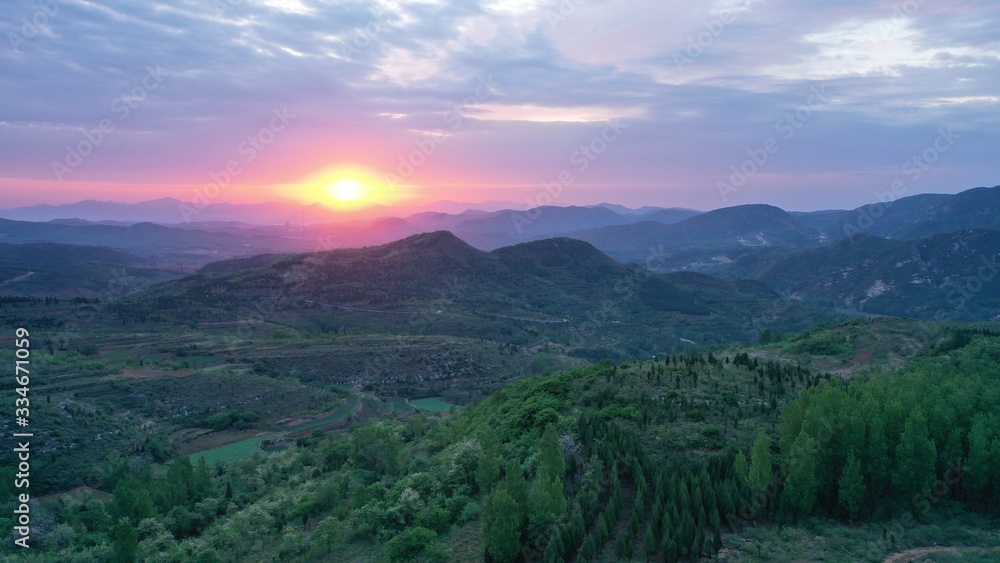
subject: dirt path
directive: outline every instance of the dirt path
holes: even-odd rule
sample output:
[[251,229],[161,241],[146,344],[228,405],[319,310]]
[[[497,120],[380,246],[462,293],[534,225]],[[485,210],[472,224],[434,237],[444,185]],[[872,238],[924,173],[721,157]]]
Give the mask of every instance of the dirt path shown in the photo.
[[883,563],[904,563],[921,561],[925,557],[929,555],[941,553],[960,554],[964,551],[975,551],[1000,552],[1000,547],[989,548],[973,547],[923,547],[909,550],[891,555],[884,559]]
[[14,283],[21,281],[30,277],[36,273],[32,271],[26,274],[13,278],[0,282],[0,287],[2,287]]

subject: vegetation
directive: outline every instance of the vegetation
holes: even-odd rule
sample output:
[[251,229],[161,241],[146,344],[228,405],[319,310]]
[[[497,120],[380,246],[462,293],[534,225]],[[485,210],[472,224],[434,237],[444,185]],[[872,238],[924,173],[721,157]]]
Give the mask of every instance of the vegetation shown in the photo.
[[[614,263],[571,241],[557,239],[483,254],[439,233],[371,249],[335,251],[317,266],[308,256],[269,257],[215,265],[201,274],[119,300],[0,297],[0,324],[34,328],[32,393],[33,457],[41,470],[32,475],[34,548],[23,561],[689,561],[722,556],[753,561],[808,559],[882,560],[887,554],[935,545],[988,558],[1000,541],[995,522],[1000,512],[1000,331],[995,324],[934,323],[899,319],[857,319],[808,327],[758,319],[789,314],[812,321],[836,317],[791,305],[757,282],[727,282],[689,271],[657,276]],[[601,318],[588,317],[595,301],[610,303]],[[443,298],[436,291],[449,282],[464,288]],[[265,316],[247,316],[263,302],[274,308]],[[0,525],[11,526],[11,510],[3,511]],[[685,334],[706,337],[697,346]],[[309,283],[290,283],[297,272]],[[0,489],[12,499],[9,480]]]

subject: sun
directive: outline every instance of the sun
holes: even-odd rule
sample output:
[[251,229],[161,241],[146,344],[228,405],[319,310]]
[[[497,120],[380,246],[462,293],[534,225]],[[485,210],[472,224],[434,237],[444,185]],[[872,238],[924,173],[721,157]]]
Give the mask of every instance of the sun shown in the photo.
[[363,181],[355,178],[339,178],[330,183],[326,190],[329,197],[338,202],[345,203],[356,203],[365,200],[369,190]]
[[387,185],[377,173],[364,166],[347,164],[340,164],[325,168],[301,179],[296,182],[298,199],[308,204],[317,203],[334,210],[349,212],[360,211],[394,202],[395,198],[394,189]]

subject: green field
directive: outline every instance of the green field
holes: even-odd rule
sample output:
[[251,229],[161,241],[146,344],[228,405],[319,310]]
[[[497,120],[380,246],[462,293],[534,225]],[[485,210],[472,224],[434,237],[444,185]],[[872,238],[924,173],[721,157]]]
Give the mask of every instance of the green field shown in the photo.
[[413,412],[414,408],[408,403],[404,399],[396,398],[391,398],[387,400],[392,407],[395,413],[402,414],[407,414]]
[[196,460],[203,457],[208,465],[245,460],[262,451],[260,447],[261,442],[269,438],[269,436],[260,436],[195,453],[191,457]]
[[344,421],[358,411],[361,403],[359,396],[351,392],[344,404],[327,416],[298,425],[289,427],[289,431],[298,432],[309,430],[331,424]]
[[442,397],[433,397],[409,401],[409,405],[416,409],[434,412],[449,412],[454,405],[447,403]]

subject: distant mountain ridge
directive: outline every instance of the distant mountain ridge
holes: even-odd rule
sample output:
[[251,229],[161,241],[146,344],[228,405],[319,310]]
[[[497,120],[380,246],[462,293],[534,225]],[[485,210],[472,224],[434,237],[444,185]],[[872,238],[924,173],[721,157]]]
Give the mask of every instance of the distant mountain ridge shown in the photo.
[[765,322],[801,326],[834,316],[816,309],[785,303],[796,312],[785,317],[768,318],[778,296],[757,282],[733,283],[694,273],[656,274],[615,261],[586,242],[562,237],[528,242],[487,252],[474,248],[451,233],[443,231],[416,235],[384,245],[358,249],[337,249],[317,253],[273,255],[215,263],[189,277],[160,284],[133,296],[135,300],[157,303],[155,310],[177,310],[179,315],[214,321],[238,320],[255,303],[274,303],[270,322],[385,331],[408,330],[425,325],[442,334],[471,334],[483,337],[526,338],[542,329],[583,334],[594,347],[607,340],[630,342],[626,348],[647,352],[657,349],[684,349],[682,338],[703,343],[753,340],[758,329],[754,319],[769,319]]

